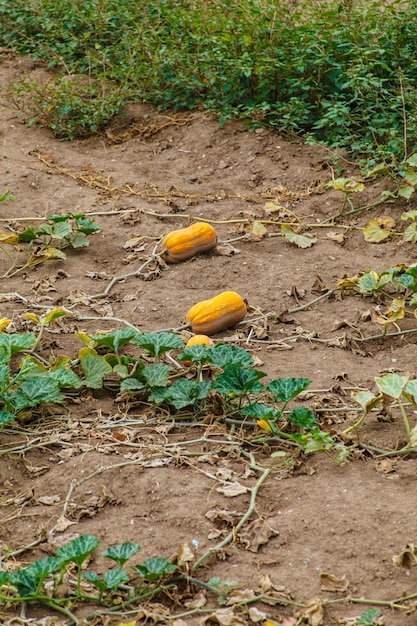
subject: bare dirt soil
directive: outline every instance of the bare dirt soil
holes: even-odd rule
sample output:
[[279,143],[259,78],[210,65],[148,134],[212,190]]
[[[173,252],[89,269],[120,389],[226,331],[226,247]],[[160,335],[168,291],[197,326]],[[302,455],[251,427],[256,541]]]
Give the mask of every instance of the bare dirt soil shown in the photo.
[[[9,187],[16,200],[0,203],[1,231],[18,231],[52,213],[87,213],[103,226],[101,233],[91,236],[89,248],[68,251],[66,261],[49,261],[6,280],[0,285],[0,317],[12,318],[14,333],[33,328],[24,315],[39,305],[72,307],[73,313],[44,330],[44,354],[76,356],[82,345],[74,333],[123,328],[124,320],[143,331],[180,327],[190,306],[229,288],[240,293],[250,304],[248,320],[273,311],[279,314],[218,334],[214,340],[232,341],[250,351],[270,378],[289,376],[311,378],[310,400],[323,430],[337,434],[358,418],[350,393],[358,388],[374,388],[374,377],[388,371],[416,375],[417,350],[413,333],[362,342],[382,329],[368,318],[374,302],[335,292],[310,305],[314,299],[335,287],[337,279],[369,268],[380,271],[399,263],[416,262],[416,246],[394,237],[379,245],[366,242],[360,229],[373,217],[389,214],[400,225],[400,214],[412,205],[404,201],[360,211],[329,226],[308,230],[318,241],[304,250],[284,239],[276,222],[293,221],[295,214],[303,224],[316,225],[338,213],[343,199],[339,192],[322,187],[340,165],[343,176],[360,176],[354,165],[343,158],[333,167],[330,152],[261,128],[252,133],[241,123],[220,124],[201,112],[170,114],[136,102],[103,134],[84,140],[60,143],[47,129],[26,125],[3,95],[0,110],[1,193]],[[53,413],[5,428],[1,435],[0,492],[0,533],[3,556],[10,567],[42,558],[77,534],[96,534],[103,548],[128,541],[141,543],[140,560],[153,556],[173,557],[187,543],[196,558],[219,543],[248,510],[251,491],[229,498],[221,489],[234,480],[251,489],[259,477],[242,450],[272,471],[257,494],[254,514],[234,539],[193,573],[204,582],[217,575],[224,581],[237,581],[237,590],[263,591],[283,599],[275,603],[242,604],[231,598],[229,618],[209,617],[218,607],[215,595],[207,591],[204,609],[177,618],[176,624],[263,624],[266,617],[281,624],[352,624],[370,606],[379,607],[379,625],[408,626],[417,623],[412,603],[398,599],[417,592],[417,567],[395,568],[392,559],[416,541],[417,469],[415,456],[378,458],[370,449],[358,449],[342,467],[326,454],[273,456],[280,446],[252,443],[255,432],[223,423],[221,418],[206,424],[157,418],[145,407],[116,401],[116,395],[104,390],[76,396]],[[114,277],[136,272],[150,257],[160,236],[201,218],[213,220],[220,242],[218,251],[166,268],[152,261],[141,273],[110,284]],[[399,415],[386,422],[371,415],[358,432],[362,443],[382,449],[395,449],[405,438],[404,426]],[[138,623],[168,623],[187,611],[183,596],[177,603],[166,598],[129,616]],[[26,72],[41,78],[47,71],[29,61],[4,55],[0,63],[2,88]],[[378,199],[387,181],[375,181],[353,199],[357,207]],[[48,608],[28,606],[25,613],[28,623],[47,624]],[[17,624],[11,607],[1,607],[2,623]],[[362,599],[393,602],[412,610],[358,602]],[[254,221],[265,220],[266,236],[253,235]],[[125,620],[104,616],[94,623],[113,625]],[[264,543],[258,543],[259,527],[272,529]],[[103,571],[103,558],[96,557],[91,569]],[[282,207],[273,214],[267,213],[270,200]],[[326,574],[338,580],[332,592]],[[190,588],[189,601],[202,590]]]

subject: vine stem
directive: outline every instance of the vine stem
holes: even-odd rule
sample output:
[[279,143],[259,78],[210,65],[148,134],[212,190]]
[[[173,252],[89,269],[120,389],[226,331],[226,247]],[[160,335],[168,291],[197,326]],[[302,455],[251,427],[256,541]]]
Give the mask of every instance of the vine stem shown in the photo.
[[89,296],[90,299],[98,299],[106,297],[116,283],[126,279],[127,278],[140,275],[145,268],[153,261],[158,257],[156,251],[158,247],[159,241],[155,246],[150,257],[136,270],[119,276],[115,276],[111,279],[109,283],[103,292]]
[[244,515],[238,523],[228,535],[219,543],[205,552],[193,565],[191,569],[193,571],[197,569],[203,562],[213,554],[219,551],[228,544],[233,541],[239,531],[251,516],[255,508],[257,494],[260,488],[272,470],[269,468],[263,468],[257,465],[256,464],[252,455],[250,454],[251,463],[250,467],[255,470],[262,471],[262,474],[254,486],[250,490],[251,495],[249,507]]

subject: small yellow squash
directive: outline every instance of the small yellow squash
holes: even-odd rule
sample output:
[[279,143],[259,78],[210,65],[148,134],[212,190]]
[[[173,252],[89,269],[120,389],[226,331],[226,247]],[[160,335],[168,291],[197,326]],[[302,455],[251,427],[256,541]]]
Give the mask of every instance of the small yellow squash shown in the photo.
[[199,334],[191,337],[187,342],[185,348],[195,345],[204,345],[208,346],[213,345],[213,341],[209,336],[201,334]]
[[208,300],[202,301],[193,306],[186,314],[186,321],[191,323],[192,331],[198,334],[212,335],[225,329],[234,326],[243,320],[247,312],[247,307],[245,302],[239,294],[232,291],[225,291]]
[[161,243],[162,250],[161,255],[164,260],[169,263],[177,263],[185,260],[197,254],[211,250],[216,247],[217,241],[216,231],[210,224],[203,222],[196,222],[188,227],[172,231],[165,236]]

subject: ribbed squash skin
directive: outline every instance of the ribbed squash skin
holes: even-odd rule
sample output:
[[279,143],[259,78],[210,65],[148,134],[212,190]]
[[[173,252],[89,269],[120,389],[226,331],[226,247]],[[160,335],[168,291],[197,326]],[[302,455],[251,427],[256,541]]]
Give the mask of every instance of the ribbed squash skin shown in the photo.
[[197,222],[185,228],[172,231],[165,236],[161,243],[162,250],[161,255],[164,260],[169,263],[177,263],[185,260],[197,254],[208,251],[216,247],[217,241],[216,231],[210,224],[202,222]]
[[246,303],[238,293],[231,291],[227,291],[219,294],[211,299],[199,302],[190,309],[186,315],[186,321],[191,323],[192,331],[198,334],[212,335],[237,324],[243,320],[247,312]]

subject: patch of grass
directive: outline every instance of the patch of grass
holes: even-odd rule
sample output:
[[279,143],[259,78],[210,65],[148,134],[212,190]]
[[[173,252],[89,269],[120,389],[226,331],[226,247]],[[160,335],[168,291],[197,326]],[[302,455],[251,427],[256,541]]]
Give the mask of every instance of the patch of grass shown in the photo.
[[[97,79],[104,78],[126,97],[145,99],[161,107],[187,109],[202,106],[217,113],[222,121],[237,116],[247,120],[249,125],[267,124],[279,130],[294,131],[316,141],[379,161],[401,160],[414,151],[417,119],[417,36],[416,0],[370,0],[318,0],[313,3],[303,0],[289,5],[282,0],[272,3],[262,0],[208,2],[204,0],[164,0],[127,3],[123,0],[96,2],[36,0],[32,2],[0,0],[0,44],[39,59],[70,74],[87,73]],[[124,105],[121,97],[113,106],[115,112]]]

